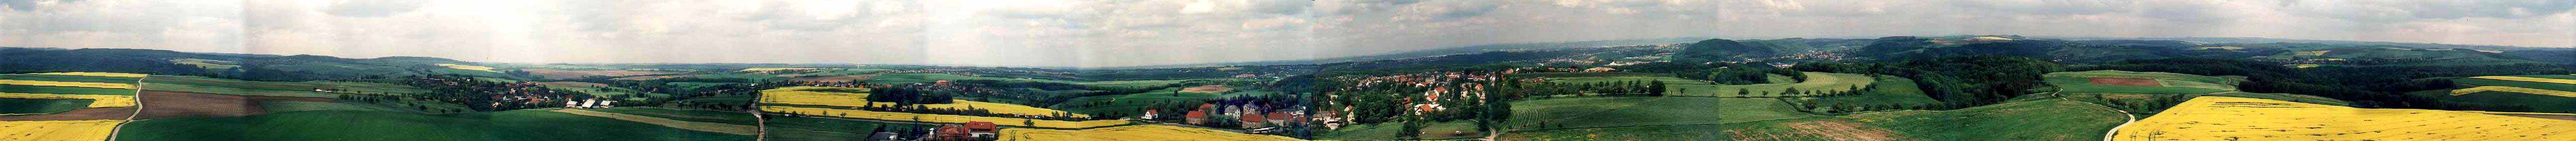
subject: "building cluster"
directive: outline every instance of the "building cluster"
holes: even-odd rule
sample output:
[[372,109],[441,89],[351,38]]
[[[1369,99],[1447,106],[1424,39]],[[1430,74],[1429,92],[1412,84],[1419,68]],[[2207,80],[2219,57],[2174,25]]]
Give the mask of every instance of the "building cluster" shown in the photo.
[[[1356,100],[1367,102],[1393,102],[1402,107],[1365,107],[1351,106],[1353,103],[1339,103],[1329,100],[1322,102],[1326,105],[1335,105],[1341,109],[1331,109],[1318,113],[1319,118],[1311,119],[1329,129],[1337,129],[1359,116],[1352,112],[1361,108],[1399,108],[1401,115],[1432,116],[1464,106],[1465,102],[1486,99],[1485,84],[1504,79],[1501,75],[1489,73],[1471,73],[1459,71],[1430,72],[1366,77],[1348,80],[1356,83],[1336,89],[1349,91],[1368,90],[1382,90],[1391,89],[1382,87],[1422,88],[1421,92],[1409,92],[1395,93],[1397,98],[1392,101]],[[1388,94],[1386,93],[1364,93],[1337,92],[1324,94],[1329,99],[1351,98],[1357,96],[1352,94]],[[1519,68],[1503,71],[1503,73],[1520,72]]]

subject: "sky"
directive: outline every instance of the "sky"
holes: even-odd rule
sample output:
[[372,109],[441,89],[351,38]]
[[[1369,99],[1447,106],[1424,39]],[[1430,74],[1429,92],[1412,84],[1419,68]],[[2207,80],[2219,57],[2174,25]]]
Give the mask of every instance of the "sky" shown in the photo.
[[1689,37],[1741,39],[1970,35],[2018,35],[2120,37],[2249,37],[2554,47],[2576,47],[2576,0],[2230,0],[1906,0],[1385,0],[807,0],[675,1],[653,0],[242,0],[0,0],[0,47],[129,48],[226,53],[323,55],[356,58],[420,56],[487,62],[546,63],[816,63],[1071,67],[1115,67],[1344,57],[1474,45]]

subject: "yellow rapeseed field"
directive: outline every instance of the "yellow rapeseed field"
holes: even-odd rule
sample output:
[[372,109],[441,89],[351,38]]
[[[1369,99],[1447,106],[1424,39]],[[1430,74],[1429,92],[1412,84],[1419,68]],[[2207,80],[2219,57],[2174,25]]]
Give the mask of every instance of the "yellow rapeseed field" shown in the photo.
[[1139,125],[1078,130],[1062,130],[1019,128],[1007,128],[1000,131],[1000,140],[1007,141],[1045,141],[1068,140],[1091,141],[1215,141],[1219,140],[1236,141],[1299,141],[1300,139],[1278,136],[1239,133],[1224,131],[1163,125]]
[[118,120],[81,120],[77,121],[0,121],[0,141],[99,141],[106,140],[114,128],[124,121]]
[[442,66],[450,68],[468,70],[472,70],[492,72],[498,72],[491,70],[495,68],[482,66],[467,65],[455,64],[443,63],[439,63],[434,65]]
[[34,74],[49,75],[62,75],[85,76],[91,76],[114,77],[129,77],[138,78],[143,77],[148,75],[146,74],[120,73],[113,73],[91,72],[57,72],[53,73],[36,73]]
[[2496,91],[2533,94],[2566,97],[2576,97],[2576,92],[2561,91],[2540,89],[2536,89],[2505,86],[2479,86],[2470,88],[2454,90],[2450,91],[2451,95],[2463,95],[2473,93],[2491,91]]
[[90,108],[122,107],[131,107],[135,105],[133,97],[129,96],[105,95],[79,95],[57,94],[43,94],[21,93],[0,93],[0,98],[35,99],[91,99],[94,101],[87,106]]
[[2476,77],[2472,77],[2470,78],[2488,79],[2499,80],[2514,81],[2533,82],[2546,83],[2569,84],[2576,84],[2576,80],[2557,79],[2545,78],[2522,77],[2516,76],[2478,76]]
[[1076,122],[1070,121],[1042,120],[1031,120],[1019,118],[991,117],[952,115],[923,114],[892,112],[882,112],[859,110],[776,106],[760,106],[761,111],[771,113],[787,113],[848,118],[893,121],[906,121],[936,123],[963,123],[975,121],[991,122],[999,125],[1016,126],[1030,126],[1023,122],[1032,122],[1036,123],[1035,127],[1060,128],[1086,128],[1122,125],[1128,124],[1130,121],[1120,120],[1097,120]]
[[[760,91],[762,95],[759,102],[764,103],[833,106],[860,107],[870,103],[876,106],[890,106],[896,104],[889,102],[869,102],[864,99],[868,94],[860,93],[819,92],[805,90],[832,89],[858,91],[868,91],[864,88],[828,87],[787,87]],[[1076,117],[1089,117],[1089,115],[1066,112],[1051,109],[1012,104],[995,103],[961,100],[954,100],[949,104],[920,104],[930,108],[969,109],[967,108],[985,109],[995,113],[1019,115],[1045,115],[1066,114]]]
[[634,115],[573,109],[560,109],[551,111],[556,112],[578,115],[609,118],[628,121],[658,125],[668,127],[690,130],[741,135],[753,135],[758,133],[757,127],[749,125],[744,125],[704,122],[683,121],[664,118]]
[[133,84],[111,83],[76,82],[35,81],[21,80],[0,80],[0,84],[11,85],[42,86],[71,87],[105,88],[116,89],[132,89],[136,88]]
[[2176,106],[2150,118],[2131,123],[2118,130],[2113,140],[2139,141],[2194,140],[2576,140],[2576,121],[2493,115],[2474,112],[2412,109],[2367,109],[2251,98],[2223,97],[2199,97]]

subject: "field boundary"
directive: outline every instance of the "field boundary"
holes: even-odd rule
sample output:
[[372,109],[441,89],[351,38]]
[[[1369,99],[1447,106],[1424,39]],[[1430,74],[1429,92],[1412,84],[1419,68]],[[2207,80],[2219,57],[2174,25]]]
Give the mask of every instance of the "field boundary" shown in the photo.
[[747,131],[738,129],[756,129],[760,127],[756,126],[750,126],[718,123],[685,121],[654,117],[616,113],[603,112],[575,109],[548,110],[552,112],[595,117],[610,118],[625,121],[643,123],[688,130],[743,135],[750,135],[759,134],[758,131]]
[[[144,90],[142,85],[146,79],[150,78],[150,75],[138,76],[133,86],[134,93],[130,100],[135,103],[132,105],[135,109],[127,118],[119,122],[131,122],[144,111],[143,95],[140,93]],[[119,133],[126,124],[121,123],[112,128],[107,141],[116,141]]]

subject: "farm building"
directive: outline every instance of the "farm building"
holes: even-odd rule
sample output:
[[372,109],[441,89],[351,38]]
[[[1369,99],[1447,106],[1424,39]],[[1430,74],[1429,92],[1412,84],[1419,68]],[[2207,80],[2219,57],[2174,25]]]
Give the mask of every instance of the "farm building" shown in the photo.
[[1185,123],[1190,124],[1204,124],[1206,119],[1208,118],[1208,114],[1201,110],[1196,110],[1190,111],[1185,115]]
[[1154,119],[1158,112],[1155,110],[1146,110],[1140,117],[1141,119],[1145,119],[1149,120]]
[[966,126],[958,125],[946,125],[935,129],[934,135],[934,140],[941,141],[964,141],[975,140],[970,135],[972,130],[968,129]]
[[998,125],[990,122],[984,122],[978,121],[976,122],[969,122],[964,124],[966,129],[968,129],[968,133],[970,137],[979,138],[983,138],[998,137],[994,134],[998,131]]
[[1238,117],[1239,121],[1239,125],[1243,128],[1249,129],[1254,128],[1261,128],[1266,127],[1267,116],[1260,114],[1241,114]]

